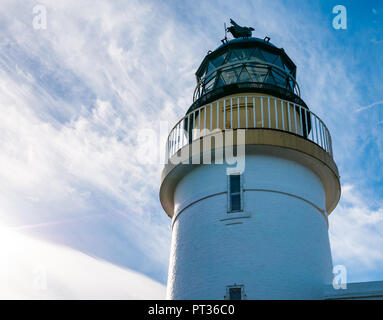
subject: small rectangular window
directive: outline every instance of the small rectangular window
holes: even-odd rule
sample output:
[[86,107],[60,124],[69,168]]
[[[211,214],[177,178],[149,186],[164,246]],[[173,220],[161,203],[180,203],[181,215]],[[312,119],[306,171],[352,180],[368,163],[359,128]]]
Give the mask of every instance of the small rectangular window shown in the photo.
[[242,300],[242,289],[240,288],[229,288],[229,300]]
[[238,212],[243,210],[242,205],[242,176],[238,174],[233,174],[228,176],[229,177],[228,182],[228,211],[229,213],[234,212]]
[[231,175],[230,178],[230,192],[233,193],[239,193],[240,191],[240,175]]

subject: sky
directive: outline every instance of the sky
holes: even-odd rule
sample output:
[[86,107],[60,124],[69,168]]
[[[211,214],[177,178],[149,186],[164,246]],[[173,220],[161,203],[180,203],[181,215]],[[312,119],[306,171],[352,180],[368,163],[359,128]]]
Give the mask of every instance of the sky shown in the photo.
[[[181,119],[192,102],[196,70],[207,52],[218,47],[224,35],[222,24],[231,18],[240,24],[254,27],[253,35],[262,38],[269,35],[273,44],[284,49],[297,66],[297,78],[304,101],[326,124],[332,134],[334,157],[341,175],[342,196],[338,206],[329,217],[329,233],[334,265],[345,265],[349,282],[383,280],[383,62],[383,3],[379,1],[307,1],[277,0],[229,1],[71,0],[31,1],[0,0],[0,105],[3,113],[0,119],[0,258],[1,297],[50,298],[165,298],[171,231],[170,220],[161,208],[158,195],[162,165],[159,159],[165,150],[160,134],[160,124],[167,123],[169,129]],[[343,4],[347,10],[347,29],[333,29],[333,6]],[[46,28],[35,21],[41,7],[46,9]]]

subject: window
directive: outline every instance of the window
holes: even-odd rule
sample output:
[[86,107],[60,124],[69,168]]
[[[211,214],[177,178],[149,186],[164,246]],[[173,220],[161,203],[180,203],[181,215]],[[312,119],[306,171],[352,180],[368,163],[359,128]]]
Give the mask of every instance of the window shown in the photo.
[[229,213],[242,211],[242,181],[242,176],[238,174],[233,174],[228,176],[228,211]]
[[242,300],[242,292],[241,288],[229,288],[229,300]]
[[243,300],[247,298],[247,297],[244,291],[244,285],[236,284],[229,286],[226,287],[226,294],[225,299],[230,300]]

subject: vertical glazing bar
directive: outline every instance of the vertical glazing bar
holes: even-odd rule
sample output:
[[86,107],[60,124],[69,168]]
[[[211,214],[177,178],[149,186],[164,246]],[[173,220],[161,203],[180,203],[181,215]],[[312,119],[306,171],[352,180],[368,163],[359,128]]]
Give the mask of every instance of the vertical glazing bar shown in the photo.
[[270,107],[270,99],[268,96],[268,127],[271,128],[271,122]]
[[175,145],[174,143],[175,147],[174,145],[175,148],[174,153],[176,153],[178,149],[178,143],[177,145],[178,139],[178,123],[175,127]]
[[213,129],[212,130],[213,115],[213,107],[211,103],[210,106],[210,133]]
[[263,97],[260,97],[261,101],[261,111],[262,125],[262,129],[264,127],[264,123],[263,110]]
[[288,101],[287,105],[288,113],[288,129],[289,133],[291,131],[291,127],[290,114],[290,104]]
[[254,128],[256,128],[256,120],[255,105],[255,98],[253,95],[253,114]]
[[246,121],[246,130],[248,127],[248,122],[247,107],[247,95],[245,98],[245,107]]
[[305,115],[305,121],[306,135],[307,140],[309,135],[308,122],[308,118],[307,109],[304,109]]
[[200,136],[201,132],[200,128],[201,130],[201,108],[199,108],[198,111],[198,118],[199,122],[198,127],[198,139]]
[[276,129],[278,129],[278,120],[277,105],[277,101],[274,97],[275,112]]
[[193,111],[193,122],[192,137],[192,142],[195,138],[194,136],[195,132],[195,126],[196,128],[195,123],[195,117],[196,111]]
[[185,145],[184,142],[185,134],[184,130],[185,126],[185,122],[186,118],[185,117],[182,121],[183,125],[182,123],[182,128],[181,132],[182,132],[181,148]]
[[217,101],[217,109],[216,107],[217,111],[217,130],[219,127],[219,105],[220,101]]
[[298,133],[297,130],[298,132],[297,126],[296,111],[296,106],[294,103],[293,105],[294,118],[295,124],[295,131],[296,135]]
[[225,124],[226,120],[226,99],[224,99],[223,110],[224,108],[223,113],[224,130],[226,130],[226,122]]
[[285,119],[284,112],[284,107],[283,100],[281,100],[281,106],[282,122],[282,126],[283,130],[285,130],[285,126],[284,119]]

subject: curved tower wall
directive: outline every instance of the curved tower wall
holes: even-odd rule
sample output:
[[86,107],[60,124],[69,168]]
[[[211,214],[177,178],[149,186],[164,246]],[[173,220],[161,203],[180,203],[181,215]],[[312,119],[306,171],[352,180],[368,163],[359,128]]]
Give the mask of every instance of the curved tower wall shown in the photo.
[[244,287],[245,299],[314,299],[321,298],[323,285],[330,282],[332,266],[327,226],[327,216],[325,208],[325,191],[320,179],[310,168],[290,159],[261,151],[254,154],[246,154],[246,166],[242,176],[243,198],[243,212],[235,213],[227,213],[227,184],[226,165],[213,164],[196,166],[179,181],[174,192],[174,208],[171,255],[169,270],[168,289],[167,298],[172,299],[225,299],[227,286],[240,285]]
[[[296,66],[283,50],[261,39],[232,39],[207,55],[196,72],[197,82],[193,103],[169,133],[166,145],[166,155],[169,160],[162,172],[160,195],[161,204],[172,221],[172,239],[167,298],[172,299],[322,299],[324,290],[332,277],[332,264],[328,233],[328,216],[337,205],[341,192],[338,169],[333,159],[331,136],[329,130],[320,118],[312,112],[300,97],[299,87],[295,79]],[[219,151],[231,145],[235,150],[244,150],[245,164],[239,183],[238,176],[229,178],[226,164],[189,164],[208,155],[222,161]],[[229,189],[229,181],[233,181],[234,188]]]

